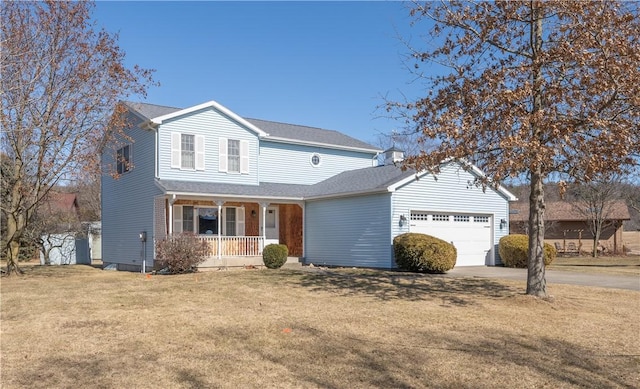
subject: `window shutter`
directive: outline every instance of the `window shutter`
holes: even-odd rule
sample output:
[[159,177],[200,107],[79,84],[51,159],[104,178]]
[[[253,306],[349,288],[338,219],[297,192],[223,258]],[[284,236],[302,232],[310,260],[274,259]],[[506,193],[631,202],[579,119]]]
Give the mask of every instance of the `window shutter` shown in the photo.
[[173,234],[182,233],[182,220],[183,214],[181,205],[174,205],[173,208]]
[[202,135],[195,135],[194,139],[195,143],[195,169],[203,171],[205,170],[205,137]]
[[240,173],[243,174],[248,174],[249,172],[249,145],[248,141],[244,140],[240,140]]
[[244,236],[245,234],[245,208],[243,207],[240,207],[236,208],[236,235],[239,236]]
[[178,132],[171,132],[171,168],[181,168],[181,134]]
[[227,172],[228,170],[228,145],[227,138],[219,138],[219,171],[222,172]]

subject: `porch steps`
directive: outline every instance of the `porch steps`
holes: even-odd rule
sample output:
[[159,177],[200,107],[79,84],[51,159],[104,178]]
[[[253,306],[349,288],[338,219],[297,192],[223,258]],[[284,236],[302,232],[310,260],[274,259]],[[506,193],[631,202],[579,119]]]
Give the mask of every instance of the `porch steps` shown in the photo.
[[[264,268],[264,264],[261,256],[245,256],[241,257],[224,257],[220,259],[212,257],[208,258],[205,262],[199,265],[197,269],[204,270],[212,270],[222,268],[236,268],[238,269],[250,267],[260,268]],[[297,257],[288,257],[287,261],[283,266],[283,268],[297,268],[302,266],[301,258]]]

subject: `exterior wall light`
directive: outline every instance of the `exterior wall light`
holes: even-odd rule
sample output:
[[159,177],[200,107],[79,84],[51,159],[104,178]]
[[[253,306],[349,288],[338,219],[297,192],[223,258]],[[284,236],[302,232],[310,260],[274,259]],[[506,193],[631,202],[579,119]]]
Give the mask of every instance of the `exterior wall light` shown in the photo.
[[406,224],[407,219],[406,218],[404,215],[400,215],[399,222],[399,226],[401,227],[405,224]]
[[500,222],[500,227],[501,231],[505,226],[506,228],[507,223],[506,219],[501,219]]

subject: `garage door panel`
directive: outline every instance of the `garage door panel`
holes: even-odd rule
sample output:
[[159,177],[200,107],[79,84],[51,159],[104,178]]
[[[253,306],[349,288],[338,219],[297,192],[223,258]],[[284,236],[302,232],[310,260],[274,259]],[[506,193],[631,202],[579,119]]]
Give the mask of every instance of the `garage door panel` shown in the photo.
[[457,255],[456,266],[478,266],[487,264],[489,254],[492,246],[491,241],[491,217],[487,215],[463,214],[451,214],[427,212],[411,212],[410,231],[427,234],[455,244]]

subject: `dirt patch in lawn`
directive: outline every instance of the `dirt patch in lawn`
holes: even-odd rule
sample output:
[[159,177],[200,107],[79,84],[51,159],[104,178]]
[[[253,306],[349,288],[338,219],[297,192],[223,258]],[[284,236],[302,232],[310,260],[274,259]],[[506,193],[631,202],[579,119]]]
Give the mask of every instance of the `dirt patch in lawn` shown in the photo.
[[293,387],[297,388],[412,387],[466,388],[525,387],[638,387],[640,383],[640,323],[640,292],[559,285],[549,286],[552,300],[540,300],[524,295],[525,283],[364,270],[255,270],[210,272],[176,276],[147,276],[131,273],[102,271],[88,266],[30,267],[24,277],[2,278],[1,388],[93,387],[98,388]]

